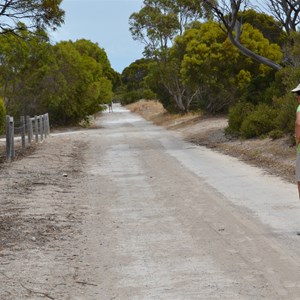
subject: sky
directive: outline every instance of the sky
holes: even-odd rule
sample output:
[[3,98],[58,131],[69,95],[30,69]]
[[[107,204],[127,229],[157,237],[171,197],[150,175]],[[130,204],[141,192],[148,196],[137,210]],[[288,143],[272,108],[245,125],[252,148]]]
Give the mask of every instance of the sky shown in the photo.
[[50,38],[53,43],[69,40],[75,41],[79,39],[86,39],[98,44],[106,53],[113,69],[120,73],[134,61],[143,57],[142,53],[144,46],[139,42],[132,39],[129,29],[129,18],[132,13],[137,12],[142,8],[143,0],[63,0],[61,7],[65,12],[65,21],[63,25],[54,32],[50,33]]

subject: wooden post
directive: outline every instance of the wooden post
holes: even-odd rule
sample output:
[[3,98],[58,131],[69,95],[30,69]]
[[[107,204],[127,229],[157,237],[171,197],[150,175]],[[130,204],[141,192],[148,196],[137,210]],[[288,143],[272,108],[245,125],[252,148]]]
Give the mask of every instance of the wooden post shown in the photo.
[[32,127],[30,116],[26,116],[26,124],[28,139],[28,143],[30,144],[32,140]]
[[35,114],[34,120],[35,138],[37,144],[39,139],[38,136],[39,132],[38,123],[38,118]]
[[47,122],[47,114],[45,114],[43,115],[44,125],[44,131],[45,137],[46,139],[48,135]]
[[20,118],[21,139],[22,143],[22,149],[25,149],[26,146],[25,141],[26,130],[25,127],[25,118],[26,117],[22,116]]
[[10,130],[11,146],[10,157],[13,158],[15,157],[15,153],[14,140],[14,119],[15,118],[11,117],[10,122]]
[[41,141],[43,141],[44,137],[43,134],[44,136],[44,128],[43,115],[40,115],[39,118],[40,132],[41,137]]
[[8,115],[6,115],[6,156],[7,160],[10,160],[11,156],[10,158],[10,146],[11,148],[10,141],[11,143],[10,134],[10,116]]
[[46,113],[46,121],[47,131],[47,135],[50,135],[50,126],[49,115],[50,114]]
[[12,159],[15,155],[14,146],[14,119],[8,115],[6,117],[6,156],[8,161],[11,161],[11,157]]
[[33,122],[34,118],[30,118],[29,116],[29,122],[30,126],[29,124],[30,130],[31,142],[33,139],[34,134],[33,129]]

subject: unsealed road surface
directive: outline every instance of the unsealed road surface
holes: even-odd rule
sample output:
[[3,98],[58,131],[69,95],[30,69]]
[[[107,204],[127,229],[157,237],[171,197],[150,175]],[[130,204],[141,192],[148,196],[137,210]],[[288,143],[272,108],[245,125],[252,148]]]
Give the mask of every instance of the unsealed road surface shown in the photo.
[[127,300],[257,299],[300,299],[300,238],[296,233],[300,226],[300,203],[297,198],[296,186],[266,174],[261,170],[245,164],[233,158],[184,142],[176,134],[155,126],[121,107],[115,107],[113,113],[104,113],[97,121],[97,129],[54,135],[31,156],[1,169],[1,205],[0,232],[3,236],[0,246],[0,299],[58,299],[107,300],[114,299]]

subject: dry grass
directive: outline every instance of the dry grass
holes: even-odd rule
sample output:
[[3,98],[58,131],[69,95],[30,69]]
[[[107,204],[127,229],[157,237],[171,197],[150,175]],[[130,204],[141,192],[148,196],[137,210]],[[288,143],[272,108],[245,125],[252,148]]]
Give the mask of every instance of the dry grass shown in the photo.
[[157,125],[160,125],[166,127],[174,127],[185,124],[188,122],[193,122],[201,116],[199,113],[189,113],[184,115],[180,114],[171,114],[166,111],[163,106],[159,101],[155,100],[141,100],[131,104],[126,107],[131,110],[131,111],[140,115],[147,120],[152,122]]

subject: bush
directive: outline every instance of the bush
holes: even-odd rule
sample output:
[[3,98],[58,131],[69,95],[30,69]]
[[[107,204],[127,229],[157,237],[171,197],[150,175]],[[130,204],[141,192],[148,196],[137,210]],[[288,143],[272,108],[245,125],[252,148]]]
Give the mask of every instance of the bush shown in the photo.
[[0,99],[0,134],[4,134],[5,132],[5,123],[6,115],[6,111],[4,103],[2,99]]
[[126,105],[139,101],[142,97],[142,93],[141,95],[140,91],[129,91],[131,92],[126,92],[126,93],[122,95],[121,103],[122,105]]
[[275,105],[277,113],[276,120],[275,119],[276,124],[276,128],[286,133],[290,133],[292,134],[294,133],[297,102],[294,95],[290,93],[283,97],[275,100]]
[[271,139],[274,140],[278,139],[284,136],[284,135],[283,131],[276,129],[273,130],[268,133],[270,134],[268,134]]
[[247,138],[258,137],[267,134],[275,128],[275,121],[277,113],[277,111],[273,108],[265,104],[259,104],[253,112],[249,114],[243,122],[240,129],[240,133],[242,137]]
[[157,99],[157,95],[151,90],[150,89],[146,89],[144,90],[143,91],[143,98],[147,100],[150,100]]
[[239,135],[241,126],[246,117],[254,110],[254,105],[250,103],[246,102],[238,102],[236,105],[230,108],[228,116],[229,118],[228,123],[228,127],[226,130],[227,133]]

